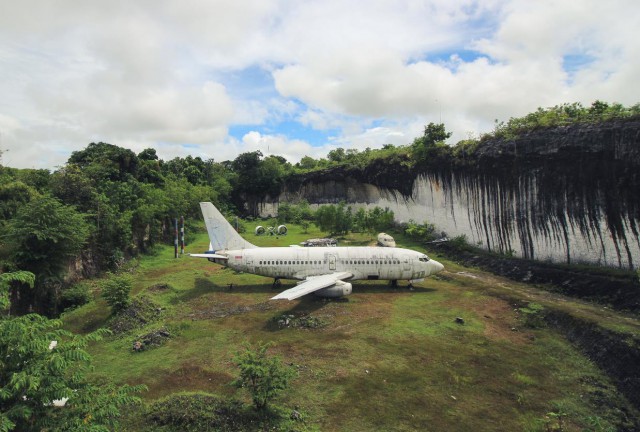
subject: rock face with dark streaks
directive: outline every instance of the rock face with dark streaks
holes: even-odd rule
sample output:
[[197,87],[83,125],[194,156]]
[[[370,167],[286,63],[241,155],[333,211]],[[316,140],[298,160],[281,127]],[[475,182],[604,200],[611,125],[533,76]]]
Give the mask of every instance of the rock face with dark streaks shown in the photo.
[[640,118],[594,124],[584,124],[533,130],[512,140],[492,139],[484,141],[470,158],[464,159],[449,157],[425,162],[420,168],[412,169],[400,160],[390,164],[380,162],[362,169],[339,168],[296,177],[286,184],[278,198],[264,198],[258,210],[264,215],[277,213],[277,203],[281,201],[295,202],[304,198],[312,204],[335,203],[343,200],[355,207],[388,207],[394,211],[398,221],[431,222],[450,236],[466,235],[468,241],[487,249],[532,259],[638,268],[640,263]]

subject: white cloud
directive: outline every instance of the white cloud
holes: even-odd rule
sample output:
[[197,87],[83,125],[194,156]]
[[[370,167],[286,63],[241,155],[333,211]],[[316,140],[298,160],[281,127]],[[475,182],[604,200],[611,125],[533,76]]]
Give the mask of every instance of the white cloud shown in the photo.
[[[635,34],[640,25],[640,11],[633,0],[530,1],[526,0],[404,1],[376,0],[369,2],[328,0],[323,2],[194,0],[187,1],[91,2],[27,0],[5,4],[0,24],[0,147],[11,150],[3,156],[3,163],[19,167],[53,167],[63,164],[71,152],[85,147],[89,142],[101,140],[137,149],[155,146],[163,159],[186,154],[215,156],[216,160],[233,159],[239,152],[266,147],[294,161],[307,154],[318,158],[336,146],[360,148],[410,143],[427,122],[443,120],[456,140],[491,129],[494,120],[523,115],[541,106],[578,101],[587,104],[596,99],[633,104],[639,101],[640,41]],[[280,122],[330,132],[325,144],[318,147],[287,135]],[[244,70],[272,71],[273,80],[245,81]],[[236,138],[228,136],[229,127],[240,124],[252,132]],[[579,59],[573,67],[566,70],[566,58]]]

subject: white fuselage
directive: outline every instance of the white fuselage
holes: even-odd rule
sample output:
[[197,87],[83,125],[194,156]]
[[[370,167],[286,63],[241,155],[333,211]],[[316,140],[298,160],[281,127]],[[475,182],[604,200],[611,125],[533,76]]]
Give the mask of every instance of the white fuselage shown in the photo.
[[236,270],[276,278],[303,280],[311,276],[316,276],[339,272],[349,272],[354,275],[349,280],[367,279],[372,280],[411,280],[422,279],[441,270],[443,266],[420,252],[399,248],[363,247],[264,247],[260,248],[222,251],[216,252],[228,256],[228,260],[213,260]]

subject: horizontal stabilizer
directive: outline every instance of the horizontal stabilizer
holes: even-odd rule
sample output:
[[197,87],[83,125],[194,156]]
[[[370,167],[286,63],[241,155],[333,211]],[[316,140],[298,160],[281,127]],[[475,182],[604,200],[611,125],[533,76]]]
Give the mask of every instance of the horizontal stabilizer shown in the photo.
[[199,258],[204,258],[221,259],[228,260],[228,257],[224,255],[212,254],[189,254],[189,256]]

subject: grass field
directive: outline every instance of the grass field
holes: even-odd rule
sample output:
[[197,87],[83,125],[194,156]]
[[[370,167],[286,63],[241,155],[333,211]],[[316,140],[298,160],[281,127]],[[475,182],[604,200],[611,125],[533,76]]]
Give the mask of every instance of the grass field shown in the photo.
[[[237,274],[205,260],[186,257],[174,260],[172,247],[159,247],[153,255],[141,257],[131,269],[135,296],[145,296],[160,310],[156,318],[142,327],[91,346],[95,369],[92,377],[121,383],[146,384],[150,390],[142,395],[147,404],[176,392],[199,391],[249,401],[247,394],[229,385],[238,372],[231,360],[244,342],[272,341],[272,352],[297,369],[298,375],[289,390],[277,400],[278,406],[302,412],[305,420],[300,429],[328,431],[478,431],[614,430],[624,424],[628,405],[606,377],[553,329],[526,327],[519,303],[533,301],[547,308],[559,308],[592,318],[603,325],[638,335],[640,328],[637,321],[588,304],[566,299],[477,270],[461,267],[437,256],[447,270],[409,289],[402,282],[399,288],[391,288],[386,281],[355,282],[353,295],[334,302],[309,296],[293,302],[268,300],[279,291],[271,289],[272,280],[248,274]],[[63,316],[67,329],[84,333],[106,325],[109,315],[108,306],[97,296],[96,300]],[[289,235],[277,238],[246,235],[248,240],[260,246],[284,246],[323,235],[312,228],[307,234],[291,225]],[[162,346],[142,352],[133,352],[132,345],[141,335],[163,327],[173,336]],[[123,418],[125,430],[157,430],[144,417],[145,407],[140,407]],[[280,316],[310,317],[323,324],[317,328],[282,328],[276,323]],[[203,230],[187,248],[189,252],[199,253],[207,249],[208,241]],[[371,239],[363,234],[340,240],[340,244],[367,245]],[[403,246],[423,250],[398,234],[396,238]],[[284,281],[281,290],[293,286],[294,281]]]

